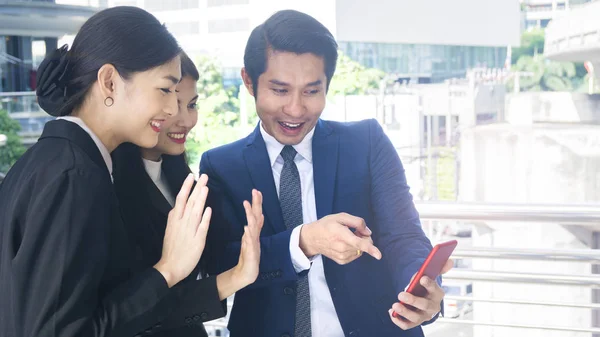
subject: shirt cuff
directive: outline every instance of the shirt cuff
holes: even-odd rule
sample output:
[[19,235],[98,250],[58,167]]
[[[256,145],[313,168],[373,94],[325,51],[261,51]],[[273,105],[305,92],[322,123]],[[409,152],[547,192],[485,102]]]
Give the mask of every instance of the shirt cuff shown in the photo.
[[300,232],[303,225],[300,225],[293,229],[290,238],[290,242],[289,246],[291,259],[296,273],[300,273],[310,268],[311,262],[307,256],[304,253],[299,246]]

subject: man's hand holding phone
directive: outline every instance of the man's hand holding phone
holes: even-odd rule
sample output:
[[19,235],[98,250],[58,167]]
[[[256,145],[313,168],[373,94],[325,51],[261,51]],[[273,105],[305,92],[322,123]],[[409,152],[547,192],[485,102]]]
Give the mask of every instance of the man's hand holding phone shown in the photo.
[[[401,292],[398,296],[398,300],[402,303],[394,303],[389,312],[391,320],[398,326],[404,330],[410,329],[420,325],[425,322],[431,320],[441,309],[441,303],[445,295],[443,290],[436,281],[424,275],[420,280],[420,284],[427,290],[427,294],[423,297],[416,296],[407,292]],[[441,275],[450,270],[453,266],[452,260],[448,260],[444,266]],[[397,313],[396,317],[392,314],[395,312]]]
[[399,302],[393,304],[392,309],[389,310],[390,319],[398,326],[404,330],[408,330],[420,325],[425,322],[430,320],[441,311],[441,303],[445,295],[443,289],[439,286],[435,280],[436,277],[445,273],[452,269],[454,263],[449,258],[457,243],[455,240],[436,245],[430,253],[427,259],[423,264],[420,269],[412,278],[406,290],[398,295]]

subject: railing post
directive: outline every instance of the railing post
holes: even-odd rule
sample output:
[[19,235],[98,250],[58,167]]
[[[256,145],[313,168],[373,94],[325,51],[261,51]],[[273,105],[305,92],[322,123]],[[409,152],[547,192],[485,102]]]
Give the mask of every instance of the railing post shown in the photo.
[[[600,327],[600,309],[592,309],[592,327]],[[591,249],[600,249],[600,232],[594,231],[593,233]],[[600,289],[592,289],[592,303],[600,303]],[[600,264],[592,264],[592,274],[600,274]],[[593,334],[593,337],[600,337],[600,334]]]

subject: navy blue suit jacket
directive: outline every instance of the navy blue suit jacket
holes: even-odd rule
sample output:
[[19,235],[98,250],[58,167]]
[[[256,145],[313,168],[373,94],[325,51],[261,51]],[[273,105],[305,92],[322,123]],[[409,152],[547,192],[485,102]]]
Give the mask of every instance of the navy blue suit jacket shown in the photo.
[[[388,313],[398,294],[403,291],[432,248],[431,244],[422,229],[406,180],[403,167],[394,147],[376,120],[347,123],[318,120],[313,139],[313,165],[317,218],[341,212],[345,212],[363,218],[371,230],[374,243],[381,250],[383,258],[379,261],[365,254],[354,262],[342,266],[323,256],[326,279],[345,336],[423,336],[421,327],[403,331],[391,322]],[[234,266],[238,260],[243,227],[246,223],[242,201],[251,199],[251,191],[254,187],[264,193],[263,210],[265,221],[261,236],[261,251],[260,274],[255,283],[236,294],[229,325],[232,336],[280,337],[293,335],[295,312],[295,286],[298,276],[293,267],[289,249],[290,231],[285,227],[265,143],[258,127],[245,139],[205,152],[202,156],[200,170],[209,176],[210,193],[218,195],[218,203],[213,206],[214,210],[209,239],[225,247],[209,265],[213,273],[221,272]]]

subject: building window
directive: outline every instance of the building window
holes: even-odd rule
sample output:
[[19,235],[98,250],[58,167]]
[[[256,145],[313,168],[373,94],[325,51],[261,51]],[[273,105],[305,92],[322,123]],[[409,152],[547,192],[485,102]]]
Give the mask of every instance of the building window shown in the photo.
[[167,1],[161,0],[145,0],[144,6],[146,10],[151,11],[162,11],[177,10],[186,9],[199,8],[199,0],[171,0]]
[[166,23],[167,28],[172,34],[176,36],[189,35],[196,35],[200,33],[199,25],[199,21],[192,21],[190,22],[174,22]]
[[214,34],[217,33],[228,33],[233,32],[246,31],[250,29],[250,23],[249,18],[237,18],[235,19],[209,20],[208,25],[208,33]]
[[238,5],[244,5],[249,4],[249,0],[207,0],[207,7],[217,7],[221,6]]

